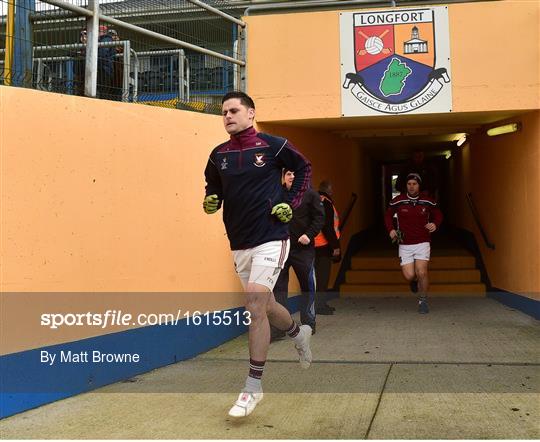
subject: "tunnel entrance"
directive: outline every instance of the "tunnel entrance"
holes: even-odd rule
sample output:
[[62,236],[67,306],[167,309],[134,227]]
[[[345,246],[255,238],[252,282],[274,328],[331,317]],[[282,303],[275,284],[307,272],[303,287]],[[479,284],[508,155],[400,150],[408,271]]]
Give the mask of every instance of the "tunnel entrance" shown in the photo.
[[[433,250],[440,255],[429,266],[443,273],[437,274],[439,290],[448,291],[450,283],[451,293],[481,293],[483,297],[496,279],[499,286],[519,285],[525,277],[529,286],[534,287],[534,275],[529,276],[523,269],[531,267],[527,259],[534,251],[535,237],[530,242],[525,235],[518,235],[517,219],[534,215],[536,209],[527,203],[527,189],[538,180],[537,165],[529,160],[537,152],[538,136],[536,132],[538,113],[523,111],[498,111],[492,112],[459,113],[349,118],[335,118],[277,122],[264,125],[263,130],[289,137],[313,162],[313,184],[315,189],[321,179],[329,178],[335,182],[337,208],[342,211],[347,208],[351,192],[358,194],[358,201],[343,234],[344,247],[351,247],[359,234],[365,236],[360,252],[372,251],[370,256],[354,256],[347,269],[334,270],[336,284],[343,296],[343,287],[350,283],[349,291],[357,293],[382,288],[384,280],[402,286],[384,287],[384,290],[404,290],[396,248],[390,242],[382,220],[389,201],[397,194],[396,180],[405,165],[411,161],[415,151],[422,151],[435,182],[433,192],[444,215],[444,223],[432,239]],[[501,124],[519,122],[524,131],[499,137],[489,137],[486,130]],[[370,271],[375,279],[368,286],[358,287],[367,274],[346,277],[345,273],[353,270]],[[512,186],[497,188],[501,175],[512,180]],[[509,254],[516,257],[513,273],[504,270],[509,261]],[[381,268],[371,268],[379,255]],[[518,250],[515,246],[516,240],[523,246]],[[465,135],[464,143],[456,143]],[[516,209],[522,214],[516,219]],[[520,192],[514,192],[514,184]]]
[[[385,212],[391,200],[405,190],[406,175],[411,172],[418,172],[423,181],[421,191],[435,198],[443,211],[447,211],[450,206],[449,201],[452,196],[451,191],[448,186],[450,179],[450,161],[453,146],[448,143],[418,146],[412,144],[398,153],[388,152],[383,153],[379,150],[370,154],[372,165],[374,201],[374,223],[381,223]],[[392,145],[393,140],[388,140],[388,145]]]

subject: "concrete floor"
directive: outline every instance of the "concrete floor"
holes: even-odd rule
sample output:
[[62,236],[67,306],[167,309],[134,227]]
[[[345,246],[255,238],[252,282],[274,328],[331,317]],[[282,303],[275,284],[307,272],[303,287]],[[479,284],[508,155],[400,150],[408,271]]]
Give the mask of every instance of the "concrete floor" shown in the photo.
[[540,329],[538,321],[489,299],[432,299],[430,315],[417,315],[413,299],[334,299],[335,316],[320,316],[312,345],[315,362],[308,371],[300,370],[292,343],[287,340],[272,344],[264,378],[265,398],[249,418],[239,420],[229,419],[227,412],[237,396],[247,373],[247,335],[242,336],[194,359],[162,368],[133,379],[35,409],[0,421],[1,439],[133,439],[137,438],[158,439],[364,439],[527,439],[540,437]]

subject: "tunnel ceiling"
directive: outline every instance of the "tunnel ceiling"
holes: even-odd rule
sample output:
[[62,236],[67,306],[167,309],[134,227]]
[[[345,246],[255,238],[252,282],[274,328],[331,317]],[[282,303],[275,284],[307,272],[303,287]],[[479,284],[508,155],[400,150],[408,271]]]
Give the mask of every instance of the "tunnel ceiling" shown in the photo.
[[359,145],[375,154],[378,152],[382,155],[394,154],[398,156],[406,155],[414,149],[420,149],[434,153],[450,149],[456,146],[455,142],[464,133],[472,134],[485,129],[484,126],[491,125],[496,122],[519,116],[527,111],[497,111],[495,112],[486,112],[413,115],[397,115],[339,118],[301,120],[275,121],[270,124],[276,125],[327,131],[346,138],[357,140]]

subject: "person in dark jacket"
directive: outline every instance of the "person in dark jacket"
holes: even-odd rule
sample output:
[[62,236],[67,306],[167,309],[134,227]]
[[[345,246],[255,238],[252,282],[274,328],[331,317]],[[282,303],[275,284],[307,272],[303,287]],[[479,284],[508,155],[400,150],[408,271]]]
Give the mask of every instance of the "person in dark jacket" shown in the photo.
[[[309,368],[312,358],[310,347],[311,329],[308,325],[298,325],[287,310],[276,301],[272,291],[289,252],[290,243],[287,223],[291,220],[292,210],[298,207],[310,183],[311,163],[289,143],[286,139],[258,132],[252,127],[255,116],[255,104],[249,96],[242,92],[229,92],[222,98],[222,116],[225,129],[230,135],[230,140],[217,146],[211,153],[205,170],[206,188],[203,209],[208,214],[216,213],[223,205],[223,218],[234,259],[235,268],[246,292],[246,311],[250,319],[249,334],[250,367],[245,386],[228,415],[235,417],[248,416],[263,397],[261,380],[270,342],[270,323],[279,329],[284,330],[294,342],[302,368]],[[296,177],[289,193],[284,193],[281,183],[282,168],[294,171]]]
[[74,94],[80,96],[84,96],[85,88],[85,73],[86,55],[87,33],[86,29],[80,31],[79,42],[84,45],[84,46],[77,51],[76,54],[74,66]]
[[[116,50],[113,46],[99,46],[98,51],[97,78],[97,92],[98,98],[110,99],[114,99],[114,94],[112,90],[113,82],[114,58],[115,58]],[[108,27],[105,25],[99,25],[99,33],[98,42],[103,43],[108,43],[113,42],[113,38],[108,32]]]
[[[291,245],[289,256],[280,274],[274,290],[276,300],[287,308],[289,276],[289,268],[293,268],[299,281],[302,294],[300,298],[300,320],[302,324],[306,324],[310,326],[314,335],[316,329],[315,302],[316,281],[314,264],[315,256],[314,240],[320,231],[324,223],[324,215],[323,204],[318,193],[310,187],[304,194],[301,204],[293,212],[293,217],[289,225],[289,229]],[[284,185],[288,192],[291,188],[294,180],[294,171],[284,170]],[[272,341],[285,336],[285,332],[272,328]]]
[[340,243],[339,216],[332,199],[333,193],[333,188],[330,181],[324,179],[319,186],[319,192],[325,213],[325,221],[321,231],[315,239],[315,264],[317,283],[317,293],[315,302],[316,314],[327,315],[332,315],[335,309],[327,304],[326,297],[330,275],[332,262],[340,260],[341,252]]
[[[119,45],[114,48],[115,54],[113,61],[113,69],[111,86],[110,90],[111,94],[111,99],[118,101],[122,101],[122,99],[127,97],[127,91],[125,91],[126,95],[124,98],[123,95],[123,71],[124,73],[123,58],[121,57],[123,54],[123,46]],[[119,42],[120,38],[117,31],[114,29],[109,29],[108,32],[112,39],[112,41]]]

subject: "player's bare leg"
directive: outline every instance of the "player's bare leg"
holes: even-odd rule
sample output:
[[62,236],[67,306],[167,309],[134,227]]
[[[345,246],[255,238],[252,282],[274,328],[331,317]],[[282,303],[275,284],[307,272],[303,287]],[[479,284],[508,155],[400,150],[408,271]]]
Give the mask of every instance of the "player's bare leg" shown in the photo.
[[428,265],[429,261],[416,259],[414,264],[416,276],[418,281],[419,310],[420,313],[428,313],[429,311],[427,300],[427,295],[429,288]]
[[245,286],[246,294],[246,298],[245,309],[250,313],[249,335],[248,334],[250,361],[249,374],[246,380],[246,384],[232,408],[229,410],[229,415],[235,417],[244,417],[249,415],[263,398],[261,379],[266,361],[270,337],[270,328],[266,311],[271,294],[268,287],[258,284],[250,282]]
[[248,283],[246,287],[246,309],[250,314],[251,322],[249,328],[249,337],[250,369],[245,386],[228,415],[235,417],[244,417],[250,414],[263,397],[261,380],[270,342],[270,322],[287,333],[295,342],[295,346],[300,356],[300,363],[304,369],[309,367],[312,358],[309,346],[311,335],[311,328],[307,325],[300,328],[292,318],[288,310],[276,302],[273,293],[265,286],[254,283]]
[[249,311],[251,322],[249,326],[249,346],[250,358],[260,361],[266,361],[269,346],[270,336],[270,327],[267,312],[267,308],[270,298],[274,296],[267,287],[256,283],[248,283],[246,290],[246,310]]
[[267,305],[267,313],[269,321],[273,326],[281,330],[286,330],[290,328],[292,319],[290,314],[288,310],[282,305],[276,301],[274,296],[272,293]]
[[267,312],[270,323],[275,327],[286,332],[287,335],[292,338],[295,344],[295,347],[299,355],[299,361],[302,368],[306,369],[310,367],[312,359],[312,356],[310,348],[310,341],[312,333],[311,327],[307,325],[298,326],[291,316],[288,310],[276,301],[274,296],[272,293],[267,306]]
[[416,276],[418,280],[418,286],[419,294],[426,296],[429,288],[428,265],[429,261],[416,259],[414,264]]
[[402,266],[402,272],[405,278],[409,283],[411,292],[415,294],[418,292],[418,286],[417,277],[415,269],[414,263],[409,263]]
[[414,281],[416,279],[415,266],[414,262],[400,266],[404,277],[408,282]]

